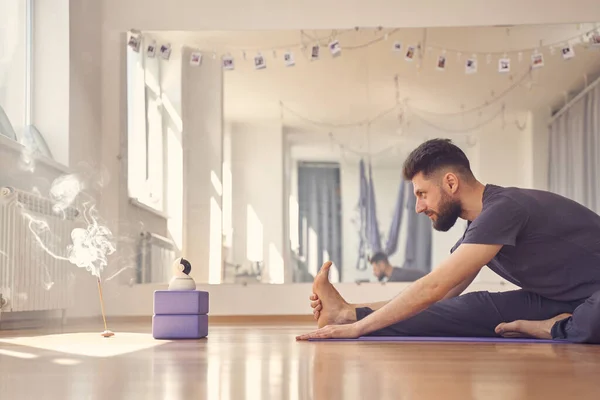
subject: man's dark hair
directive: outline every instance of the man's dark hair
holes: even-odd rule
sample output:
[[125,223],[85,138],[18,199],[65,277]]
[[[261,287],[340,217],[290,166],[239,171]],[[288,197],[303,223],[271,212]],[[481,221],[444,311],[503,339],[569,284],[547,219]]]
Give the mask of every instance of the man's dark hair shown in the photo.
[[387,262],[385,263],[389,262],[388,259],[387,255],[383,252],[376,252],[376,253],[372,255],[369,259],[369,263],[376,263],[382,261]]
[[411,152],[405,161],[403,167],[403,175],[406,180],[412,180],[416,174],[423,173],[424,177],[428,177],[442,168],[453,167],[457,173],[469,181],[475,178],[470,168],[470,163],[464,152],[457,146],[452,143],[450,139],[432,139],[423,143]]

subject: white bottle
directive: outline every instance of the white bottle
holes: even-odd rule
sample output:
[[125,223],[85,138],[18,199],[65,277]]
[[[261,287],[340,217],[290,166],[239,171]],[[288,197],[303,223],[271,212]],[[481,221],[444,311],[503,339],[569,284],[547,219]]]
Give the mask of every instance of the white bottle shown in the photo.
[[189,276],[191,269],[191,264],[186,260],[182,258],[178,258],[173,262],[172,267],[173,275],[174,275],[169,284],[168,290],[173,291],[196,290],[196,284],[192,277]]

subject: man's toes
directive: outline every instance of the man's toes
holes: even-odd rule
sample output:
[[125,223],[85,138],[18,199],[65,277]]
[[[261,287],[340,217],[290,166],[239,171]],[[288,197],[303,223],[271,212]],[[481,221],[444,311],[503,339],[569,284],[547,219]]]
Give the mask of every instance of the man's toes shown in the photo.
[[524,337],[524,335],[516,332],[506,332],[501,335],[501,336],[505,338],[519,338]]
[[502,333],[506,332],[506,327],[507,323],[499,323],[495,329],[495,332],[498,334],[504,334]]
[[503,330],[503,325],[506,323],[502,323],[498,324],[495,328],[495,333],[498,334],[502,334]]
[[502,335],[507,333],[514,332],[518,332],[519,325],[518,322],[514,321],[514,322],[505,323],[501,323],[495,328],[495,332]]
[[329,268],[331,267],[332,263],[331,261],[327,261],[322,265],[321,270],[321,271],[326,272],[328,272]]

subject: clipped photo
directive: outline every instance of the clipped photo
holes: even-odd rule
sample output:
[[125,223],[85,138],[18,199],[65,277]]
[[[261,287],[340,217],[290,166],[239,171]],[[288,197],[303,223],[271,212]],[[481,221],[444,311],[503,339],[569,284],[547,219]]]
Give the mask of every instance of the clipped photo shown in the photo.
[[438,70],[443,71],[445,70],[446,62],[446,58],[444,55],[440,55],[438,58],[437,67]]
[[341,48],[340,44],[338,40],[335,40],[329,44],[329,48],[332,55],[333,56],[339,56],[341,53]]
[[402,50],[402,46],[401,42],[395,42],[393,45],[393,51],[397,52],[401,52]]
[[290,67],[295,65],[295,61],[294,56],[292,52],[286,52],[284,55],[284,62],[286,67]]
[[532,68],[539,68],[544,66],[544,61],[543,54],[534,54],[531,56],[532,62]]
[[192,52],[190,58],[190,65],[193,66],[198,66],[201,64],[202,58],[202,54],[199,52]]
[[406,53],[405,58],[408,61],[413,61],[415,54],[415,47],[413,46],[409,46]]
[[573,58],[575,55],[573,48],[570,46],[566,46],[561,49],[561,53],[564,60],[565,58],[565,60]]
[[469,58],[471,59],[467,59],[465,65],[465,73],[468,74],[473,74],[477,72],[477,60],[473,58]]
[[510,70],[510,59],[506,58],[501,58],[503,59],[499,59],[499,61],[498,68],[499,72],[509,72]]
[[166,45],[161,45],[160,49],[160,53],[163,59],[168,60],[169,60],[171,53],[171,45],[169,44],[164,44]]
[[600,47],[600,33],[594,33],[590,36],[589,41],[590,45],[596,47]]
[[147,46],[147,56],[150,58],[155,58],[156,50],[156,43],[157,42],[153,41]]
[[257,54],[254,59],[255,67],[257,69],[262,69],[266,68],[266,62],[264,56],[261,55],[261,54]]
[[227,56],[222,59],[222,63],[223,69],[228,70],[233,70],[234,68],[234,61],[232,57],[228,56]]
[[132,34],[129,39],[128,44],[128,46],[134,50],[135,52],[139,52],[141,41],[141,37],[138,35],[136,35]]
[[318,45],[313,45],[311,51],[311,60],[318,60],[319,58],[320,46]]

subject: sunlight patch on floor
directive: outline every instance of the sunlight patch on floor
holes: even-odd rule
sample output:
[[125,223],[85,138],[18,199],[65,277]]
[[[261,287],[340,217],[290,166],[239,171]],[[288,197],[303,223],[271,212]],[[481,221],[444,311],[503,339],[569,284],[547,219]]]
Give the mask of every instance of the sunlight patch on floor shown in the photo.
[[94,357],[112,357],[147,349],[167,343],[169,341],[159,341],[154,339],[150,334],[130,333],[115,332],[115,336],[108,338],[102,337],[98,331],[93,333],[74,333],[15,338],[6,338],[0,339],[0,343],[5,344],[22,346],[65,353],[66,354]]

